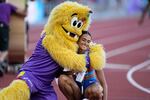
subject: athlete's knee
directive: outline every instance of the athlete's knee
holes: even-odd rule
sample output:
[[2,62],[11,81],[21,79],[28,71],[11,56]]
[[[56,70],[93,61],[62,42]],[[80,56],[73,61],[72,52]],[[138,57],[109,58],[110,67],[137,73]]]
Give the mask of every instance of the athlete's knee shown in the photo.
[[103,95],[103,92],[101,88],[100,88],[98,84],[95,84],[91,86],[86,89],[85,94],[88,99],[89,97],[89,100],[93,100],[92,98],[97,98],[95,99],[94,100],[101,100],[101,99]]
[[69,88],[74,89],[74,83],[72,79],[71,79],[66,75],[60,75],[60,77],[58,79],[58,84],[60,88],[66,88],[71,89]]
[[62,84],[66,83],[66,82],[68,79],[69,78],[65,75],[60,75],[58,79],[58,84]]

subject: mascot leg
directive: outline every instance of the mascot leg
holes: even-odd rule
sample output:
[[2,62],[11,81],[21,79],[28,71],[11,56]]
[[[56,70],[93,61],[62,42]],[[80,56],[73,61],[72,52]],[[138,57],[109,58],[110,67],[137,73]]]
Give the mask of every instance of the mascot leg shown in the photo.
[[30,96],[30,92],[28,87],[26,83],[22,80],[14,80],[9,86],[5,88],[0,91],[0,100],[29,100]]

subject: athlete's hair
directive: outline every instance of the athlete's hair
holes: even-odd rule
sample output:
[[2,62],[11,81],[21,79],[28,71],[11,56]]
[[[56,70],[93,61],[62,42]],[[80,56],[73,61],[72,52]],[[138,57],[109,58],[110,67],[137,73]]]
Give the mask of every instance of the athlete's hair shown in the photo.
[[91,35],[89,31],[82,31],[82,33],[79,37],[78,41],[79,41],[81,37],[85,34],[88,34],[90,37]]

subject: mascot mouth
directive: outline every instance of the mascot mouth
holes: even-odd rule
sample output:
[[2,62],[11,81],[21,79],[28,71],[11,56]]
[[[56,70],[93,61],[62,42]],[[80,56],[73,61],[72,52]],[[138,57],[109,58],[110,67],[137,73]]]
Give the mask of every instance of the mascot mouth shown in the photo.
[[79,38],[77,37],[79,36],[74,33],[68,31],[63,27],[62,27],[67,34],[68,35],[72,37],[73,38]]

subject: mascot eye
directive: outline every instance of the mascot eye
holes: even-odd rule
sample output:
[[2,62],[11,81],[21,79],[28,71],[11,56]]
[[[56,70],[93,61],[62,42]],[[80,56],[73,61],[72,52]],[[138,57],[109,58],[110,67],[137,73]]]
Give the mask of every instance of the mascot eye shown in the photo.
[[82,27],[83,23],[82,21],[79,21],[77,25],[77,29],[78,28]]
[[77,17],[73,17],[71,21],[71,26],[76,26],[78,21]]

